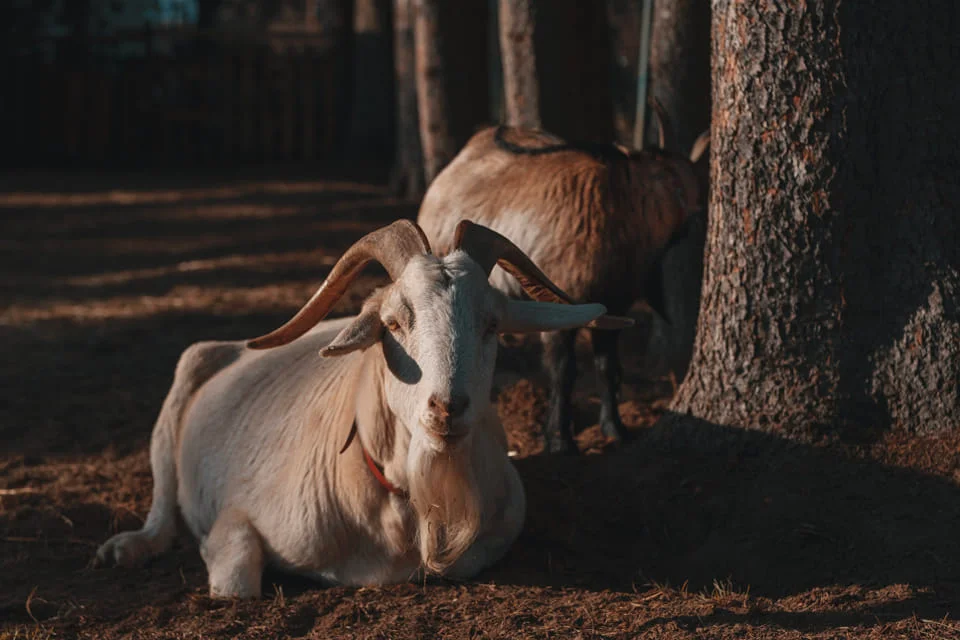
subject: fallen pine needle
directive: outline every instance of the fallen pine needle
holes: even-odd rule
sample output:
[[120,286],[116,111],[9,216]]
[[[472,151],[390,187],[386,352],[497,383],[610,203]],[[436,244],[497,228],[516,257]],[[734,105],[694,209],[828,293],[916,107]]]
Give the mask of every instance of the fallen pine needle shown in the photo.
[[38,586],[34,586],[27,598],[25,603],[25,607],[26,611],[33,621],[39,626],[39,621],[34,615],[31,610],[31,603],[36,593]]

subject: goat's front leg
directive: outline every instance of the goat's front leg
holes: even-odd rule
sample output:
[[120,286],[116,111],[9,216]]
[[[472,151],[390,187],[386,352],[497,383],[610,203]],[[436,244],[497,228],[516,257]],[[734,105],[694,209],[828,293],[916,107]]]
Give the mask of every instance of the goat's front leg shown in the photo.
[[627,441],[629,434],[621,420],[618,403],[620,389],[622,381],[622,370],[619,358],[618,345],[619,331],[601,330],[593,330],[591,334],[599,393],[601,402],[600,425],[603,434],[618,441]]
[[575,454],[579,452],[576,442],[573,437],[572,395],[577,372],[575,356],[576,329],[556,332],[546,332],[541,334],[544,351],[543,355],[544,365],[550,379],[549,417],[544,431],[546,450],[551,453],[570,453]]
[[219,514],[209,534],[201,544],[201,554],[207,567],[209,576],[210,595],[216,597],[257,598],[261,593],[261,582],[264,565],[263,541],[245,513],[237,509],[228,508]]

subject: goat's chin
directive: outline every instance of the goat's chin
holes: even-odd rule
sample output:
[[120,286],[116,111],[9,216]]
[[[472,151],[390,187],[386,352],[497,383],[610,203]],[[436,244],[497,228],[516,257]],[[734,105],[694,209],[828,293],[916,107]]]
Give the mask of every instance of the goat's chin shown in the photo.
[[473,430],[463,430],[452,434],[442,435],[432,431],[426,427],[421,427],[422,431],[417,437],[422,439],[422,445],[428,449],[435,453],[442,453],[447,452],[454,453],[458,450],[469,448]]
[[423,564],[428,571],[441,573],[455,562],[469,547],[477,537],[481,522],[481,503],[469,455],[469,448],[460,443],[438,447],[436,438],[423,433],[412,436],[407,461],[407,470],[410,501],[417,515],[418,525],[418,544]]

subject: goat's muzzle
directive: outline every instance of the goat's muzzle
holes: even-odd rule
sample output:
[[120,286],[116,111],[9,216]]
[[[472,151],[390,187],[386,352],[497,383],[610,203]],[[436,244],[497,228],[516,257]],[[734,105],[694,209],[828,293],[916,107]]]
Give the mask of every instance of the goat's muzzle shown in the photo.
[[451,444],[463,438],[468,432],[467,426],[461,419],[465,414],[470,405],[470,398],[465,395],[454,394],[449,396],[434,393],[429,398],[427,404],[427,419],[423,422],[426,429],[433,435]]

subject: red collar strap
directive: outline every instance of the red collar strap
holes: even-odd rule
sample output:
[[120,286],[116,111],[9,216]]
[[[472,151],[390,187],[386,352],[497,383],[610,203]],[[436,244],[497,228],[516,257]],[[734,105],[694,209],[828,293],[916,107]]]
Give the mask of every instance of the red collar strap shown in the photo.
[[377,464],[371,457],[365,448],[360,444],[363,455],[368,467],[374,476],[385,489],[392,494],[403,498],[407,498],[407,493],[390,482],[385,476]]
[[[390,493],[402,498],[407,498],[407,492],[397,487],[387,479],[379,465],[374,461],[358,438],[359,445],[366,463],[371,472],[378,482]],[[340,451],[341,455],[348,448],[357,435],[357,427],[355,421],[349,434],[347,440]]]

